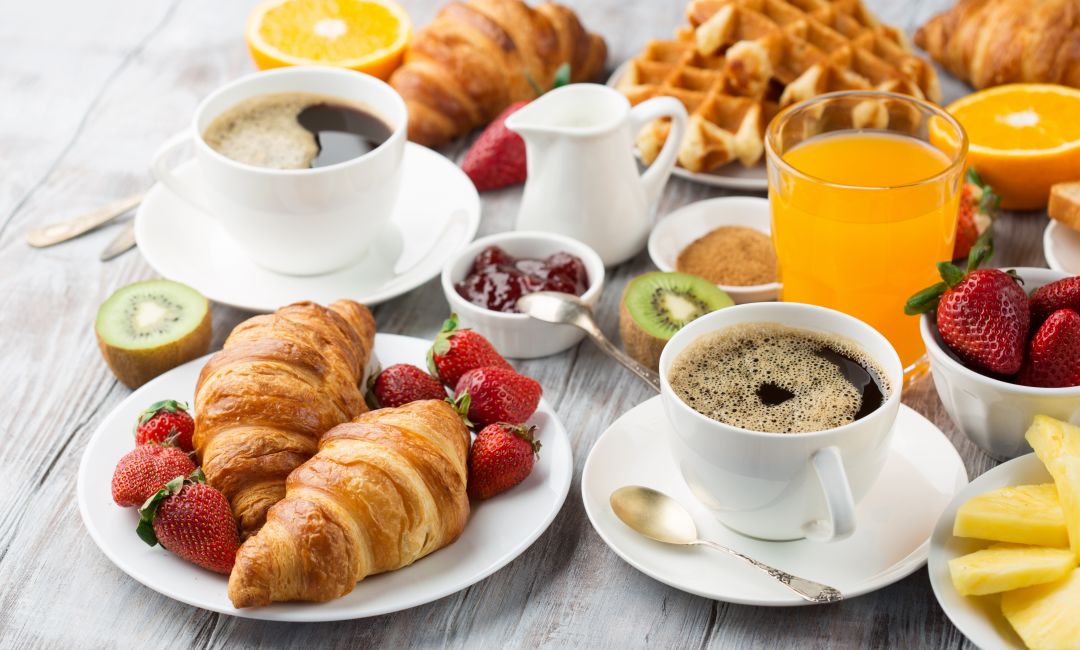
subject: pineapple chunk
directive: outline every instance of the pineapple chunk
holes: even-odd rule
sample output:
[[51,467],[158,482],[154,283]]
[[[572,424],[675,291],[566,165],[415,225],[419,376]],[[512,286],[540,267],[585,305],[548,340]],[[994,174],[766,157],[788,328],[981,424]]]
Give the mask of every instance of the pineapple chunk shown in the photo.
[[1069,576],[1061,580],[1004,593],[1001,599],[1001,611],[1027,646],[1033,650],[1080,650],[1080,570],[1074,569]]
[[958,536],[1029,545],[1059,548],[1069,548],[1069,540],[1064,516],[1055,484],[1011,486],[973,497],[959,508],[954,523],[954,535]]
[[1059,500],[1063,510],[1072,550],[1078,559],[1080,556],[1080,457],[1063,456],[1052,461],[1050,469],[1055,478]]
[[1037,415],[1034,420],[1024,436],[1038,457],[1053,475],[1052,461],[1059,457],[1069,455],[1080,457],[1080,427],[1043,415]]
[[1009,544],[996,544],[987,548],[949,561],[949,569],[954,586],[961,595],[983,595],[1012,590],[1058,580],[1066,576],[1076,565],[1075,558],[1070,550],[1035,547]]

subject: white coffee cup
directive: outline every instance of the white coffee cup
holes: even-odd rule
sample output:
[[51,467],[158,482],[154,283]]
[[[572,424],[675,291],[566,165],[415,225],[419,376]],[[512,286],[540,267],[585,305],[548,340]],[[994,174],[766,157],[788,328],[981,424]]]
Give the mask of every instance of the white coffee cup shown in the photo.
[[[898,354],[885,337],[864,322],[832,309],[797,303],[751,303],[726,308],[697,319],[679,331],[666,345],[660,358],[661,396],[671,429],[669,440],[673,456],[692,492],[727,526],[749,536],[770,540],[808,539],[834,542],[855,532],[855,503],[865,495],[879,475],[888,456],[895,418],[899,409],[903,370]],[[847,425],[816,432],[785,434],[756,432],[725,424],[696,412],[674,393],[668,378],[674,361],[685,348],[705,334],[737,325],[758,322],[774,323],[836,335],[854,342],[875,360],[887,377],[890,391],[884,403],[871,413]]]
[[[357,261],[392,215],[398,195],[407,129],[407,110],[401,97],[385,82],[362,73],[329,67],[314,66],[285,68],[248,75],[217,89],[198,105],[190,128],[167,141],[156,153],[151,168],[156,179],[179,196],[216,219],[244,253],[260,265],[277,272],[296,275],[313,275],[340,269]],[[370,111],[393,129],[390,138],[368,153],[341,163],[319,168],[288,170],[259,167],[232,160],[211,148],[201,136],[216,116],[244,100],[262,94],[304,92],[339,98]],[[194,178],[176,175],[170,164],[176,150],[192,145],[198,174]]]

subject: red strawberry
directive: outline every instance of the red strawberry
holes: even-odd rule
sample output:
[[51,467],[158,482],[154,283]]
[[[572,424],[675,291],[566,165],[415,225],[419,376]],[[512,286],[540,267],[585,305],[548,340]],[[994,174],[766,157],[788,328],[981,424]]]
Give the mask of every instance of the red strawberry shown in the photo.
[[1053,388],[1062,387],[1080,386],[1080,315],[1070,309],[1061,309],[1052,313],[1038,329],[1030,344],[1027,358],[1017,378],[1018,383],[1029,386]]
[[937,309],[936,324],[943,341],[963,362],[976,371],[1000,375],[1013,375],[1022,365],[1030,318],[1029,300],[1014,274],[994,269],[975,269],[992,254],[989,231],[980,237],[969,258],[966,272],[948,262],[938,263],[938,269],[944,281],[913,296],[905,307],[905,313],[914,314]]
[[123,456],[117,464],[112,480],[112,496],[115,503],[123,507],[139,507],[173,478],[187,476],[197,468],[187,454],[178,448],[156,444],[146,444],[137,447]]
[[428,352],[428,368],[432,375],[440,379],[445,386],[455,387],[462,375],[473,369],[483,367],[500,367],[512,369],[510,365],[483,336],[471,330],[457,328],[457,314],[451,314],[444,324]]
[[952,259],[956,260],[968,257],[979,235],[990,227],[993,211],[998,203],[998,197],[981,179],[973,168],[969,168],[966,181],[962,189],[959,206],[956,237]]
[[524,423],[537,409],[542,393],[541,385],[533,379],[519,374],[511,369],[499,367],[485,367],[471,370],[461,377],[455,388],[455,402],[459,409],[467,414],[467,418],[478,426],[499,422]]
[[542,444],[533,438],[534,427],[529,427],[499,423],[487,426],[478,434],[469,453],[468,464],[467,492],[471,498],[486,499],[505,491],[522,482],[532,471],[535,457],[539,452]]
[[1080,275],[1056,281],[1034,290],[1030,295],[1032,328],[1038,328],[1053,313],[1061,309],[1069,309],[1080,313]]
[[140,521],[136,533],[151,547],[158,543],[179,557],[211,571],[227,575],[231,571],[240,542],[235,522],[228,501],[220,491],[203,483],[200,471],[193,479],[185,480],[179,477],[171,481],[151,498],[140,511]]
[[374,382],[372,391],[379,407],[397,407],[414,401],[435,399],[442,400],[446,398],[446,391],[439,381],[426,372],[415,366],[408,364],[396,364],[385,369],[378,375]]
[[192,437],[194,432],[194,422],[186,404],[172,400],[163,400],[153,404],[140,415],[135,434],[136,444],[141,445],[153,442],[158,443],[171,442],[186,452],[193,451]]
[[461,165],[462,169],[474,183],[479,192],[523,183],[527,178],[525,144],[520,135],[506,128],[505,121],[507,117],[527,104],[527,102],[517,102],[510,105],[487,126],[467,152]]

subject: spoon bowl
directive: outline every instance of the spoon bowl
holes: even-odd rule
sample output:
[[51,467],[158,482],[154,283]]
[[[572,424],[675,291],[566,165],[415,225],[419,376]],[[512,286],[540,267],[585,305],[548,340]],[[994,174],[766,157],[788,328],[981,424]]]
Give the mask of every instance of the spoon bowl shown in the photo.
[[625,486],[614,491],[610,498],[610,504],[617,517],[628,526],[641,534],[654,540],[670,544],[687,545],[695,543],[698,538],[697,528],[689,512],[678,502],[664,493],[642,486]]

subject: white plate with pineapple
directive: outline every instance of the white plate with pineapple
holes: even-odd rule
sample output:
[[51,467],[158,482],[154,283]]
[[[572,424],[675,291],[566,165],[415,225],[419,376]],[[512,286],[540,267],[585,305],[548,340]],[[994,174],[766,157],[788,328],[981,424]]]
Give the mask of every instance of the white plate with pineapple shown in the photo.
[[[1068,548],[1069,537],[1080,538],[1080,428],[1039,416],[1026,438],[1038,452],[1019,457],[981,475],[959,493],[942,515],[932,537],[928,570],[935,596],[950,620],[966,637],[981,648],[1080,648],[1080,569],[1076,569],[1078,554]],[[1055,483],[1043,460],[1066,457],[1056,461],[1058,479]],[[1080,552],[1080,539],[1073,539],[1073,548]]]

